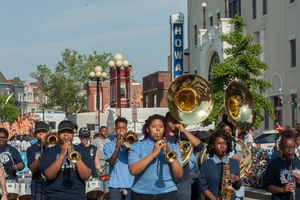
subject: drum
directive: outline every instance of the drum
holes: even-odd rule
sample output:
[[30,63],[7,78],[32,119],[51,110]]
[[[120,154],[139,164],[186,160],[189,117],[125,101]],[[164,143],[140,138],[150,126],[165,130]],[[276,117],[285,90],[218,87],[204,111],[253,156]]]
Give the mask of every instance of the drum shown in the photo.
[[108,186],[109,180],[107,179],[102,182],[103,183],[104,195],[104,200],[109,200],[109,190]]
[[97,178],[90,178],[90,179],[86,181],[86,188],[85,186],[86,191],[86,195],[87,197],[92,199],[96,199],[100,198],[103,194],[103,184],[101,184],[100,180]]
[[10,180],[6,180],[6,186],[8,194],[8,199],[16,199],[19,195],[19,184],[16,180],[8,179]]
[[19,200],[30,200],[32,199],[31,190],[31,181],[27,180],[28,181],[19,181]]

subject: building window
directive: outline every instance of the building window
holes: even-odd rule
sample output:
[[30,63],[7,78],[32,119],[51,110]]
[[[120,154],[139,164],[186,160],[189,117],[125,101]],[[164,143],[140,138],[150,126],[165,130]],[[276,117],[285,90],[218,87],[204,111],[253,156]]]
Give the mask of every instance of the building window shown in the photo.
[[266,15],[267,13],[267,0],[263,0],[263,15]]
[[298,111],[297,106],[298,108],[297,101],[297,94],[293,94],[291,95],[292,101],[291,101],[292,103],[291,105],[292,109],[292,128],[295,128],[295,124],[297,123],[297,109]]
[[290,0],[290,3],[294,3],[296,1],[294,0]]
[[210,26],[213,26],[213,16],[211,16],[210,19]]
[[292,69],[294,67],[296,67],[296,40],[294,39],[292,40],[290,40],[291,46],[291,65]]
[[217,13],[217,21],[220,20],[220,13],[221,12]]
[[156,108],[157,106],[157,95],[155,94],[154,93],[153,98],[154,106],[152,106]]
[[197,25],[194,25],[194,41],[195,39],[194,44],[195,45],[197,45]]
[[253,11],[253,20],[256,19],[256,0],[252,0],[252,4],[253,8],[252,7]]
[[[276,113],[276,116],[278,111],[278,118],[277,120],[280,125],[282,124],[282,103],[280,99],[276,96],[274,98],[274,113]],[[275,118],[275,123],[273,124],[276,124],[276,120]],[[279,101],[279,105],[278,103]]]
[[234,18],[234,17],[236,14],[241,15],[241,0],[229,0],[229,16],[230,18]]
[[211,59],[209,71],[208,77],[208,81],[210,81],[215,77],[210,74],[211,72],[211,70],[213,67],[214,66],[219,63],[220,63],[220,60],[218,55],[217,52],[214,52],[214,53]]
[[126,91],[126,84],[125,83],[121,83],[120,87],[121,91],[120,94],[121,99],[125,99]]
[[265,130],[269,130],[269,116],[265,110],[264,123],[265,121]]

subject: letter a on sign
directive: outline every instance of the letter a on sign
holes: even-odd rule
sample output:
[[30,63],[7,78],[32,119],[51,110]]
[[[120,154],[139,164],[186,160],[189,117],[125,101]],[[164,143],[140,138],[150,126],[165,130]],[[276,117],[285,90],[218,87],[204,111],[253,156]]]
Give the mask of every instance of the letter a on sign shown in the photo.
[[176,71],[180,71],[181,72],[182,71],[180,63],[177,63],[175,70]]

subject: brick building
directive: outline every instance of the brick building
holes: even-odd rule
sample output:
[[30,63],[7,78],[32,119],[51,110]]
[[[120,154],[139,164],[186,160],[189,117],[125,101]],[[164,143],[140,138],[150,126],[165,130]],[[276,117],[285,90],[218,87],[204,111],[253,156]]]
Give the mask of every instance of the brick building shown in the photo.
[[147,76],[143,77],[143,107],[167,107],[166,97],[167,91],[168,88],[171,82],[171,76],[170,72],[166,71],[158,71]]
[[13,93],[14,94],[13,96],[15,100],[15,106],[17,106],[21,108],[22,109],[22,113],[20,114],[24,114],[27,113],[27,107],[26,94],[24,91],[25,85],[25,81],[21,81],[17,74],[13,79],[10,80],[5,78],[3,74],[0,71],[0,94],[2,95],[6,92],[9,94]]
[[[120,69],[120,73],[121,103],[121,108],[130,108],[133,101],[136,101],[141,108],[142,94],[143,86],[138,83],[133,83],[132,78],[132,68],[131,64],[128,68],[124,68]],[[110,79],[108,79],[104,82],[100,83],[99,89],[100,95],[100,112],[104,112],[109,105],[112,108],[116,108],[118,102],[117,95],[118,97],[117,90],[118,85],[117,76],[117,69],[110,69],[109,73],[110,75]],[[96,110],[97,96],[97,81],[90,81],[86,84],[87,96],[87,109],[89,112],[93,112]]]

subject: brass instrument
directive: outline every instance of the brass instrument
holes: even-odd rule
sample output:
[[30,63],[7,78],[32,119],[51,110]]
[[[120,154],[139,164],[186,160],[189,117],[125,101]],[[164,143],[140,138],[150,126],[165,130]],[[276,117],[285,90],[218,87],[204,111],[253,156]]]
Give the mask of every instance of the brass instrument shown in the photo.
[[56,133],[51,133],[47,134],[44,140],[44,143],[45,147],[50,148],[48,147],[52,147],[58,144],[59,140],[58,139],[58,135],[57,137]]
[[[77,163],[81,158],[81,154],[77,151],[74,150],[74,146],[71,142],[72,150],[70,151],[68,147],[68,160],[73,163]],[[65,141],[68,139],[66,136]]]
[[[231,123],[238,128],[245,130],[249,130],[254,124],[256,117],[256,108],[254,100],[250,92],[242,85],[238,83],[234,82],[229,85],[226,90],[225,95],[225,103],[221,107],[219,111],[219,121],[227,121]],[[235,137],[231,137],[232,141],[236,144],[240,146],[242,149],[238,151],[238,155],[244,155],[244,158],[239,161],[240,171],[240,177],[242,181],[245,176],[245,172],[251,167],[252,163],[252,157],[251,150],[245,145],[243,141]],[[198,156],[196,163],[198,171],[200,171],[201,165],[207,158],[206,149],[206,145]]]
[[123,135],[124,140],[124,144],[126,148],[130,148],[133,143],[134,145],[134,143],[139,141],[138,135],[132,131],[129,131]]
[[226,120],[231,123],[237,128],[243,130],[248,130],[254,125],[256,118],[256,107],[255,102],[249,90],[239,83],[235,82],[233,82],[226,88],[224,104],[220,109],[219,114],[219,121],[226,121]]
[[165,155],[165,158],[167,162],[171,163],[177,160],[178,156],[176,152],[171,150],[170,146],[168,145],[165,137],[163,137],[164,145],[166,145],[166,149],[164,149],[166,150],[162,149]]
[[[176,121],[185,125],[190,125],[199,123],[203,121],[208,117],[211,112],[213,108],[214,102],[214,98],[213,91],[211,87],[207,81],[203,78],[195,74],[191,74],[187,73],[180,76],[175,79],[170,85],[167,92],[167,103],[171,114]],[[180,132],[179,135],[179,148],[182,160],[183,165],[187,164],[193,152],[193,147],[189,141],[180,141]]]
[[232,184],[226,180],[226,178],[230,173],[229,157],[227,154],[227,158],[226,162],[223,167],[222,181],[221,194],[221,199],[224,200],[231,200],[232,196],[236,191],[232,186]]

